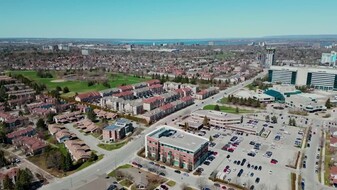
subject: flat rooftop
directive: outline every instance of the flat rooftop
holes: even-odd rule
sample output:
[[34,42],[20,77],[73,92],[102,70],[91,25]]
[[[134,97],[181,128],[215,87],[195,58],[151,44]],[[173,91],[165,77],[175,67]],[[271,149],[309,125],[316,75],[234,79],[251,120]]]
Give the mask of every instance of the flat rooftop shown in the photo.
[[198,110],[194,112],[193,111],[192,116],[193,114],[200,115],[204,115],[208,117],[209,118],[237,118],[241,119],[241,115],[231,114],[229,113],[225,113],[220,111],[208,110]]
[[202,137],[182,131],[182,130],[171,127],[169,126],[165,125],[163,126],[157,130],[149,134],[150,137],[158,139],[161,143],[165,144],[170,145],[194,152],[199,149],[202,145],[208,142],[208,140]]

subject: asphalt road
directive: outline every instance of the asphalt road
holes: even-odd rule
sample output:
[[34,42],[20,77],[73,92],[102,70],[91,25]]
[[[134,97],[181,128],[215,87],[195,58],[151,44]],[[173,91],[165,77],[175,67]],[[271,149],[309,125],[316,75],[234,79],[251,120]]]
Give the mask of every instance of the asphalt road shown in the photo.
[[[210,104],[215,102],[220,99],[227,94],[230,94],[236,91],[241,89],[247,85],[253,82],[255,78],[263,77],[267,72],[264,72],[251,79],[237,85],[222,91],[215,95],[209,98],[202,101],[203,103],[199,102],[176,112],[160,120],[145,130],[140,134],[138,138],[135,138],[130,142],[120,149],[112,151],[106,154],[103,159],[96,163],[82,170],[64,178],[58,179],[54,182],[42,187],[42,189],[57,190],[63,190],[74,189],[84,185],[95,179],[100,175],[109,173],[110,172],[120,165],[128,163],[134,158],[138,150],[144,146],[144,138],[146,134],[154,130],[159,126],[169,122],[181,116],[189,115],[192,112],[199,109],[202,109],[204,105]],[[191,184],[193,186],[198,186],[195,184],[195,179],[193,180],[188,179],[187,183]],[[188,177],[192,179],[192,176]]]

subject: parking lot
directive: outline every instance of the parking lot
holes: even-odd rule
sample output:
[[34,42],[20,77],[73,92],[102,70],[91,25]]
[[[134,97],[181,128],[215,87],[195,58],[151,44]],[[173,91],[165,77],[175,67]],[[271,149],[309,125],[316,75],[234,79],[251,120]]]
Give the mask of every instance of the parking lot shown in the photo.
[[285,165],[294,165],[297,157],[297,154],[300,149],[296,146],[297,144],[301,145],[303,136],[303,128],[288,126],[280,122],[274,124],[260,120],[249,119],[245,118],[244,121],[244,125],[248,124],[255,125],[260,125],[264,128],[267,135],[266,137],[262,137],[255,135],[251,135],[243,134],[223,129],[218,129],[212,128],[210,131],[198,132],[206,137],[212,136],[213,142],[210,146],[210,150],[216,152],[215,159],[200,166],[205,170],[201,175],[209,176],[214,171],[218,172],[216,176],[218,178],[245,186],[249,188],[253,187],[255,189],[269,189],[273,188],[286,189],[290,189],[290,173],[292,169]]

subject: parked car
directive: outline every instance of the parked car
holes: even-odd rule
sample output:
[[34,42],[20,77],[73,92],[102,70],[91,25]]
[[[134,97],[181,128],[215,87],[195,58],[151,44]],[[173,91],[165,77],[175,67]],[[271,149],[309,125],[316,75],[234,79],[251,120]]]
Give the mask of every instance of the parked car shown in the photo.
[[270,163],[275,164],[279,163],[278,162],[276,159],[271,159]]
[[173,172],[180,174],[182,172],[180,170],[176,170]]
[[241,176],[244,170],[242,169],[240,169],[239,173],[237,175],[239,178]]
[[260,182],[260,178],[258,176],[255,181],[255,183],[259,183]]

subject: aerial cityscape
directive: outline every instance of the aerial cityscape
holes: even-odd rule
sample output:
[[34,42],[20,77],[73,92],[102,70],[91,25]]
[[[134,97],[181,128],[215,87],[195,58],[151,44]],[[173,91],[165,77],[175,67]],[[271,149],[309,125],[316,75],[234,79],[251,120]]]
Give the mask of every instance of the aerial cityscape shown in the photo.
[[100,0],[96,1],[84,0],[32,1],[5,0],[0,3],[0,189],[10,190],[222,190],[337,190],[337,27],[333,14],[336,10],[337,1],[328,0],[324,2],[312,0],[255,1],[181,0],[160,1],[148,0]]

